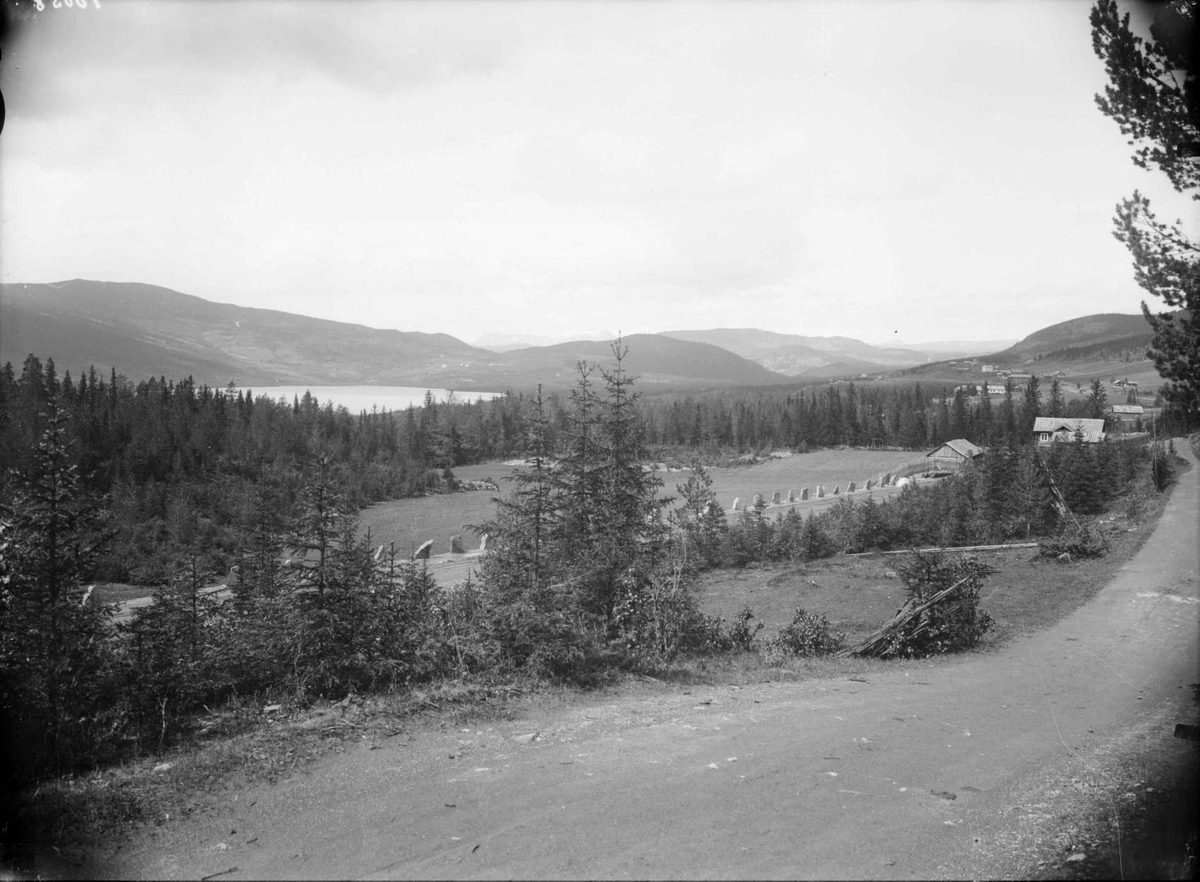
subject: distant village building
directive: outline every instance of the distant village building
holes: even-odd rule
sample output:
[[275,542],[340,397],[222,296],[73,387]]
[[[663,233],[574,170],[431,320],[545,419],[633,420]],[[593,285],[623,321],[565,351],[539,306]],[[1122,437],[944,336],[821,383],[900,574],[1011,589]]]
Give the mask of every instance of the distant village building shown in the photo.
[[1043,445],[1058,441],[1074,442],[1078,434],[1082,432],[1082,441],[1090,443],[1096,443],[1105,440],[1104,419],[1065,418],[1061,417],[1037,417],[1034,422],[1033,431],[1038,444]]
[[987,395],[1001,395],[1005,393],[1005,384],[987,383]]
[[983,453],[982,449],[965,439],[954,439],[943,444],[925,455],[931,460],[935,468],[942,469],[954,469],[974,459]]
[[990,364],[983,364],[980,370],[984,373],[993,373],[995,370],[995,366]]
[[1008,379],[1012,380],[1014,384],[1023,384],[1028,382],[1031,378],[1033,374],[1020,372],[1009,373]]

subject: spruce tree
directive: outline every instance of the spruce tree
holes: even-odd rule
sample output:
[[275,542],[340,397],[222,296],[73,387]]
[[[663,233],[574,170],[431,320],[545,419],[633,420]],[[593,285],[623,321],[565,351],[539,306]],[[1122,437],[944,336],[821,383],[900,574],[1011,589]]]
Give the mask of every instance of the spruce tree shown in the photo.
[[1059,379],[1056,377],[1052,379],[1048,416],[1055,417],[1061,417],[1065,415],[1065,404]]
[[1107,405],[1107,395],[1103,382],[1098,378],[1096,378],[1090,383],[1087,401],[1088,414],[1091,419],[1104,419]]
[[1039,379],[1036,374],[1031,374],[1024,391],[1018,439],[1020,445],[1031,443],[1033,427],[1037,418],[1041,413],[1041,396]]
[[637,410],[638,394],[632,390],[635,380],[626,373],[624,366],[627,349],[619,338],[612,344],[613,368],[601,370],[605,388],[601,426],[599,473],[601,490],[598,519],[594,526],[593,550],[600,577],[591,582],[593,594],[588,604],[594,611],[603,611],[606,621],[612,622],[614,607],[620,592],[640,592],[654,568],[666,537],[660,513],[668,501],[657,496],[662,483],[653,471],[644,466],[649,455],[644,442],[644,429]]
[[672,512],[671,520],[680,533],[683,544],[682,555],[692,566],[705,567],[714,565],[719,561],[724,540],[728,532],[727,522],[712,486],[712,478],[700,463],[695,463],[691,474],[685,483],[675,486],[682,504]]
[[97,684],[105,654],[103,624],[110,610],[83,604],[99,534],[95,526],[95,508],[83,497],[78,471],[72,459],[66,413],[60,408],[56,392],[46,395],[40,421],[45,426],[28,467],[10,475],[14,491],[10,502],[0,513],[0,711],[5,716],[6,760],[14,764],[9,771],[20,776],[47,770],[69,771],[77,755],[90,752],[87,728],[99,691]]

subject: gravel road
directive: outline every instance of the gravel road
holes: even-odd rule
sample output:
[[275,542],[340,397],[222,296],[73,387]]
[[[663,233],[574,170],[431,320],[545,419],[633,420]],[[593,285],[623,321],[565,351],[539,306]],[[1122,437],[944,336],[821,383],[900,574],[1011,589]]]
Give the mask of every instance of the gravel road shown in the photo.
[[286,782],[249,789],[222,806],[145,833],[88,868],[97,875],[133,878],[369,878],[864,878],[1000,877],[1025,875],[1050,848],[1065,862],[1077,854],[1069,823],[1082,808],[1101,806],[1126,785],[1135,758],[1151,755],[1171,766],[1194,758],[1194,744],[1171,737],[1175,722],[1196,722],[1190,684],[1200,681],[1200,468],[1183,477],[1155,531],[1140,551],[1093,600],[1048,630],[1009,643],[999,651],[904,665],[865,678],[769,683],[745,687],[698,687],[690,693],[651,684],[633,694],[603,697],[480,729],[435,731],[327,758]]

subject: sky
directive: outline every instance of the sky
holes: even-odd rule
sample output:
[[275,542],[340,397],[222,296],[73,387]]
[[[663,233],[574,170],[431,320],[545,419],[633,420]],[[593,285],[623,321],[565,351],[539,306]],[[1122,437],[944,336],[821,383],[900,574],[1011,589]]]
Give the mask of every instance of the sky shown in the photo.
[[213,300],[409,331],[446,332],[469,342],[488,335],[559,337],[734,326],[885,342],[1018,339],[1046,325],[1096,312],[1136,313],[1144,294],[1133,282],[1129,255],[1111,235],[1113,206],[1137,187],[1152,197],[1160,216],[1194,219],[1194,204],[1172,191],[1163,176],[1134,167],[1124,137],[1093,103],[1106,78],[1091,46],[1087,1],[637,2],[342,0],[88,0],[86,8],[6,0],[17,29],[4,43],[0,82],[8,115],[0,139],[0,281],[49,282],[74,278],[147,282]]

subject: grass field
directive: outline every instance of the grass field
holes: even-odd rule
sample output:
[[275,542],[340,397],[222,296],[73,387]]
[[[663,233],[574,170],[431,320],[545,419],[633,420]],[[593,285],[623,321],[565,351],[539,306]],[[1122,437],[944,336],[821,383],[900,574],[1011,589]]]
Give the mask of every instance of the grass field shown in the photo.
[[[825,449],[745,466],[708,469],[718,501],[724,508],[729,509],[735,498],[740,498],[744,506],[750,503],[757,492],[769,501],[773,492],[780,492],[785,501],[789,490],[799,491],[807,486],[812,494],[819,483],[830,493],[837,484],[844,492],[849,481],[855,481],[861,487],[868,478],[877,478],[906,464],[923,459],[924,451],[896,451],[853,449]],[[660,473],[668,494],[675,495],[675,486],[685,482],[690,473],[684,472]]]
[[[726,509],[730,508],[735,497],[748,504],[758,492],[768,499],[778,490],[786,500],[787,491],[808,487],[811,493],[819,483],[830,493],[837,484],[844,491],[849,481],[862,482],[923,458],[922,452],[845,449],[817,451],[740,467],[709,469],[719,503]],[[495,508],[490,500],[498,494],[484,490],[389,501],[371,506],[360,513],[360,530],[370,529],[373,544],[395,542],[398,552],[409,553],[427,540],[434,539],[434,554],[448,552],[451,535],[461,535],[468,551],[478,546],[478,537],[467,525],[481,523],[491,517]],[[479,480],[490,478],[498,482],[501,494],[508,492],[513,485],[504,479],[513,469],[499,461],[457,468],[454,474],[461,480]],[[676,496],[676,485],[686,481],[691,472],[659,472],[665,495]]]
[[372,543],[376,545],[394,542],[398,554],[410,554],[427,540],[434,540],[433,554],[441,554],[450,551],[450,537],[456,535],[461,536],[466,550],[473,550],[479,546],[479,536],[467,525],[483,523],[494,515],[495,507],[491,500],[509,491],[512,483],[504,479],[512,469],[499,461],[455,468],[455,476],[462,481],[492,479],[500,488],[500,493],[488,491],[470,491],[388,501],[370,506],[359,513],[360,531],[365,532],[370,529]]

